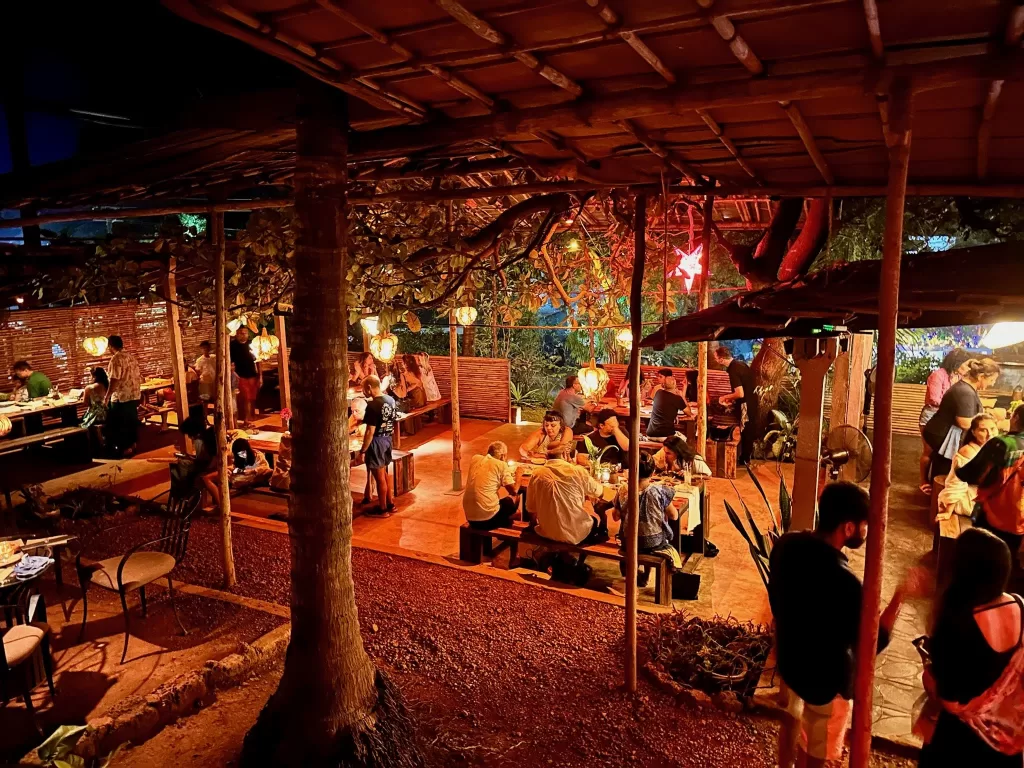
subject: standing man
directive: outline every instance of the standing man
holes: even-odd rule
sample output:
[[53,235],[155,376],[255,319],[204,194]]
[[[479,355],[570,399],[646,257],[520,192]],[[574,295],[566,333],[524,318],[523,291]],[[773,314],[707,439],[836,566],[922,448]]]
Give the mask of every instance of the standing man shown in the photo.
[[392,460],[392,436],[395,428],[398,411],[394,399],[382,393],[380,379],[374,375],[366,378],[363,383],[363,391],[368,401],[366,407],[364,422],[366,429],[361,450],[357,457],[357,462],[365,462],[367,472],[371,474],[376,484],[378,496],[378,506],[367,510],[368,515],[387,517],[395,510],[392,490],[388,477],[388,467]]
[[[775,621],[778,668],[788,700],[779,739],[779,767],[790,768],[795,764],[809,768],[820,768],[828,757],[829,725],[834,709],[852,699],[862,598],[862,583],[851,569],[842,548],[857,549],[863,545],[867,534],[870,501],[867,491],[854,483],[843,481],[827,484],[819,499],[819,518],[816,530],[786,533],[773,548],[770,558],[769,597]],[[915,568],[898,588],[880,618],[878,652],[886,647],[904,597],[919,594],[925,579]],[[798,741],[802,730],[808,740],[798,761]],[[846,734],[844,723],[839,736]]]
[[142,379],[139,364],[133,355],[125,351],[122,338],[118,335],[111,335],[108,340],[108,346],[114,351],[107,368],[109,383],[105,400],[108,407],[107,424],[108,432],[107,439],[116,457],[128,458],[135,452],[138,438],[138,408],[141,397],[141,385]]
[[729,377],[731,392],[719,399],[720,404],[727,407],[736,404],[738,409],[741,428],[741,439],[739,463],[748,464],[752,457],[759,414],[758,398],[756,393],[753,372],[747,364],[734,358],[729,348],[721,344],[716,347],[714,352],[716,360],[725,368]]
[[40,371],[34,371],[29,361],[21,360],[14,363],[11,369],[11,379],[16,383],[16,389],[11,393],[0,393],[0,401],[16,400],[23,396],[19,393],[25,392],[24,399],[31,400],[49,395],[51,388],[51,383],[48,377]]
[[232,369],[238,377],[238,388],[237,405],[240,422],[238,426],[246,426],[252,423],[255,403],[262,384],[262,374],[260,365],[256,360],[249,346],[249,332],[247,327],[240,325],[230,343],[230,358]]
[[206,403],[212,403],[216,401],[216,379],[217,359],[215,355],[211,354],[211,343],[203,340],[200,344],[201,355],[196,359],[194,367],[199,377],[199,397],[204,409],[205,414]]
[[576,375],[570,374],[565,378],[565,386],[557,395],[552,406],[552,410],[556,411],[562,415],[563,422],[576,434],[588,433],[591,429],[585,420],[580,423],[580,413],[586,403],[585,399],[582,394],[582,387]]

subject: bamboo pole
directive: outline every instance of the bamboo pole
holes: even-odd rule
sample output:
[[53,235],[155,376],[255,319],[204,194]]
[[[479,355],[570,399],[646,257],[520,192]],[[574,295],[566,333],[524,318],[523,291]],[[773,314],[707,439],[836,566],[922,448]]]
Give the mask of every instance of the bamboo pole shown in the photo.
[[462,490],[461,455],[461,441],[458,386],[458,337],[454,311],[450,311],[449,318],[450,365],[451,367],[450,384],[452,434],[452,486],[454,491]]
[[642,297],[646,251],[646,194],[637,195],[635,206],[635,250],[630,295],[630,316],[634,341],[631,347],[629,368],[630,430],[628,459],[629,463],[628,480],[628,512],[625,536],[626,548],[626,573],[625,582],[626,604],[626,650],[625,683],[629,692],[637,692],[637,604],[638,590],[636,577],[638,560],[639,478],[640,440],[640,348]]
[[892,418],[896,338],[899,304],[899,288],[905,202],[911,140],[912,94],[907,81],[896,81],[890,95],[889,195],[887,199],[879,293],[878,357],[875,398],[874,449],[870,487],[871,504],[865,563],[864,589],[856,663],[853,727],[851,734],[851,768],[867,768],[870,756],[873,690],[888,508],[888,496],[891,482]]
[[[275,318],[275,333],[279,341],[278,373],[279,383],[280,405],[282,412],[286,409],[291,412],[291,396],[289,362],[289,353],[287,345],[287,334],[285,316],[276,313]],[[282,427],[287,427],[282,417]]]
[[492,306],[491,329],[491,357],[497,357],[498,341],[498,322],[497,293],[497,278],[495,274],[491,275],[492,286]]
[[[706,447],[708,424],[708,404],[707,400],[708,372],[708,356],[709,348],[707,342],[699,342],[698,347],[698,364],[697,391],[698,409],[696,429],[696,451],[702,455],[706,455]],[[712,239],[711,219],[714,203],[714,195],[708,195],[705,199],[703,211],[701,274],[698,302],[698,312],[708,308],[710,301],[710,270]]]
[[166,281],[167,301],[167,319],[175,398],[175,413],[179,430],[177,442],[182,449],[188,450],[190,440],[179,429],[188,416],[187,374],[185,365],[176,288],[176,257],[171,256],[168,262]]
[[230,412],[231,387],[230,378],[230,356],[226,328],[225,271],[225,242],[223,213],[214,211],[211,215],[211,232],[216,251],[215,273],[217,380],[215,407],[215,422],[218,462],[218,484],[220,499],[221,538],[225,587],[232,587],[237,583],[233,555],[231,524],[229,473],[228,465],[229,449],[227,442],[227,429]]

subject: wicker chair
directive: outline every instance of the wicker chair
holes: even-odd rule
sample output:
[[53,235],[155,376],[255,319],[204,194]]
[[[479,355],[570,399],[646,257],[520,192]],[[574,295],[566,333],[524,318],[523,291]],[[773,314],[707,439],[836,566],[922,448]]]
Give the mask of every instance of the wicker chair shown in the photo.
[[96,561],[86,560],[80,550],[76,560],[76,566],[82,590],[83,616],[80,638],[84,636],[88,610],[87,591],[90,584],[118,594],[121,601],[125,623],[124,646],[120,663],[124,663],[127,654],[130,632],[130,618],[127,597],[130,592],[139,591],[143,619],[147,616],[146,585],[166,577],[172,610],[183,635],[187,633],[176,610],[171,572],[186,554],[192,517],[201,503],[201,494],[197,488],[186,496],[170,498],[164,519],[160,538],[137,545],[123,555]]
[[53,680],[53,665],[50,644],[51,629],[48,624],[32,620],[36,612],[36,603],[40,598],[33,584],[27,583],[8,593],[0,609],[5,626],[2,638],[2,655],[0,659],[0,695],[5,706],[9,699],[11,681],[18,680],[23,701],[37,731],[42,735],[43,731],[36,717],[31,695],[33,679],[32,660],[37,652],[41,654],[46,677],[51,696],[57,695]]

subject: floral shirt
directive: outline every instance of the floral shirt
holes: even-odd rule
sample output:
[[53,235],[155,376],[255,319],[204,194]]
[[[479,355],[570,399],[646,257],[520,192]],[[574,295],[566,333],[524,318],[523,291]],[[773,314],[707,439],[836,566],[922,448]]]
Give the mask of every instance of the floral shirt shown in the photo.
[[122,350],[115,353],[108,364],[107,373],[111,383],[111,391],[110,398],[111,402],[126,402],[139,401],[141,397],[141,388],[142,378],[139,365],[135,357],[129,353]]

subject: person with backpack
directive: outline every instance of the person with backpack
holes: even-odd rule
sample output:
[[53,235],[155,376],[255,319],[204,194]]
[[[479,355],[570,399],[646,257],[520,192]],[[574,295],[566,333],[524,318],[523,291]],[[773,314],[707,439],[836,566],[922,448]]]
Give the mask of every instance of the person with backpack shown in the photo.
[[1019,596],[1007,593],[1011,569],[1010,553],[1005,543],[991,533],[977,528],[965,531],[956,541],[952,579],[938,602],[932,633],[926,643],[925,689],[940,707],[931,737],[920,752],[919,768],[944,768],[948,766],[973,766],[989,768],[1021,768],[1024,748],[1024,649],[1021,642],[1024,631],[1024,606]]
[[1016,576],[1019,571],[1019,562],[1017,554],[1024,539],[1024,405],[1017,407],[1011,417],[1008,433],[989,439],[975,457],[956,471],[956,476],[968,484],[978,486],[977,503],[981,510],[977,525],[990,531],[1002,540],[1008,546],[1012,556],[1013,571]]

